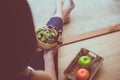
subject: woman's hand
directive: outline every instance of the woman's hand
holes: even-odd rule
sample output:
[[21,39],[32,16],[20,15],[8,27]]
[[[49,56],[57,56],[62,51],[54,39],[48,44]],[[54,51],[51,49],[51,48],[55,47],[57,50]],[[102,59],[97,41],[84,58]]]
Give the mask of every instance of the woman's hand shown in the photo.
[[55,54],[57,53],[58,49],[60,46],[61,45],[56,45],[58,46],[51,48],[53,49],[45,50],[44,51],[44,58],[47,56],[52,56],[54,59]]
[[57,42],[50,44],[45,43],[41,41],[37,38],[37,46],[38,48],[47,49],[51,49],[57,46],[59,44]]

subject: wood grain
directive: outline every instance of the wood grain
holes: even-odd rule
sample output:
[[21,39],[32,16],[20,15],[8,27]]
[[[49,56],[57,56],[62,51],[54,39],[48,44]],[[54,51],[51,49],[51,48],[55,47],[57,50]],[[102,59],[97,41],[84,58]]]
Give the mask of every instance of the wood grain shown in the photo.
[[117,25],[116,25],[108,27],[102,28],[97,30],[89,31],[91,32],[82,33],[75,35],[74,35],[70,37],[62,38],[63,43],[62,46],[73,43],[84,40],[89,39],[95,37],[96,37],[107,34],[118,31],[120,31],[120,24],[119,24]]

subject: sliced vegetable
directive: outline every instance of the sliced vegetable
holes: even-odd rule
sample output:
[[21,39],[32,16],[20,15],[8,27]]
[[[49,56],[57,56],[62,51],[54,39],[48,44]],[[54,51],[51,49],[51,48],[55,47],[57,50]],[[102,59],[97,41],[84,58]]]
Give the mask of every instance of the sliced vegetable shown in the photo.
[[37,38],[41,41],[45,43],[50,43],[51,44],[57,41],[56,39],[58,39],[58,33],[56,29],[54,28],[44,29],[46,28],[40,28],[37,32]]
[[53,33],[54,33],[55,36],[59,34],[58,33],[54,28],[52,28],[49,30]]

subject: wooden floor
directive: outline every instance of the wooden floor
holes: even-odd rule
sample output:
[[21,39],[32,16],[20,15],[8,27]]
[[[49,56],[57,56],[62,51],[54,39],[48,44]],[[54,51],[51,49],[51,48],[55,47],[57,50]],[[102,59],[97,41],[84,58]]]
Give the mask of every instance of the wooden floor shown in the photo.
[[[120,64],[119,66],[120,60],[120,31],[113,33],[86,40],[72,44],[64,46],[59,49],[58,58],[58,76],[59,80],[64,80],[65,78],[64,74],[63,73],[65,69],[76,55],[79,50],[83,47],[95,52],[96,53],[97,53],[105,59],[103,64],[98,72],[95,77],[95,80],[120,80]],[[75,4],[75,7],[71,14],[71,23],[64,25],[63,34],[63,38],[81,33],[85,33],[86,32],[104,27],[106,27],[111,26],[116,24],[120,24],[120,0],[74,0]],[[47,22],[52,15],[54,11],[56,6],[55,4],[55,0],[28,0],[29,3],[33,14],[33,17],[36,30],[40,27],[43,27]]]

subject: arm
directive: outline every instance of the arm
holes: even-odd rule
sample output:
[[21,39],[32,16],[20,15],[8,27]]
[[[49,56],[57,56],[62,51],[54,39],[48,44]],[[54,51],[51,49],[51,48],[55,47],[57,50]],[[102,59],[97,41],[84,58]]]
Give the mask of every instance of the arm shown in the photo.
[[32,79],[30,80],[53,80],[50,74],[47,72],[40,70],[36,70],[32,72],[33,76],[32,74]]
[[51,75],[52,79],[53,80],[57,80],[56,76],[55,69],[54,56],[57,51],[59,46],[58,46],[54,48],[54,50],[45,51],[44,55],[45,65],[45,71],[49,73]]
[[49,50],[45,50],[44,55],[45,67],[45,71],[37,70],[33,71],[32,74],[33,72],[32,80],[57,80],[55,70],[54,57],[54,56],[58,49],[59,45],[53,49]]

